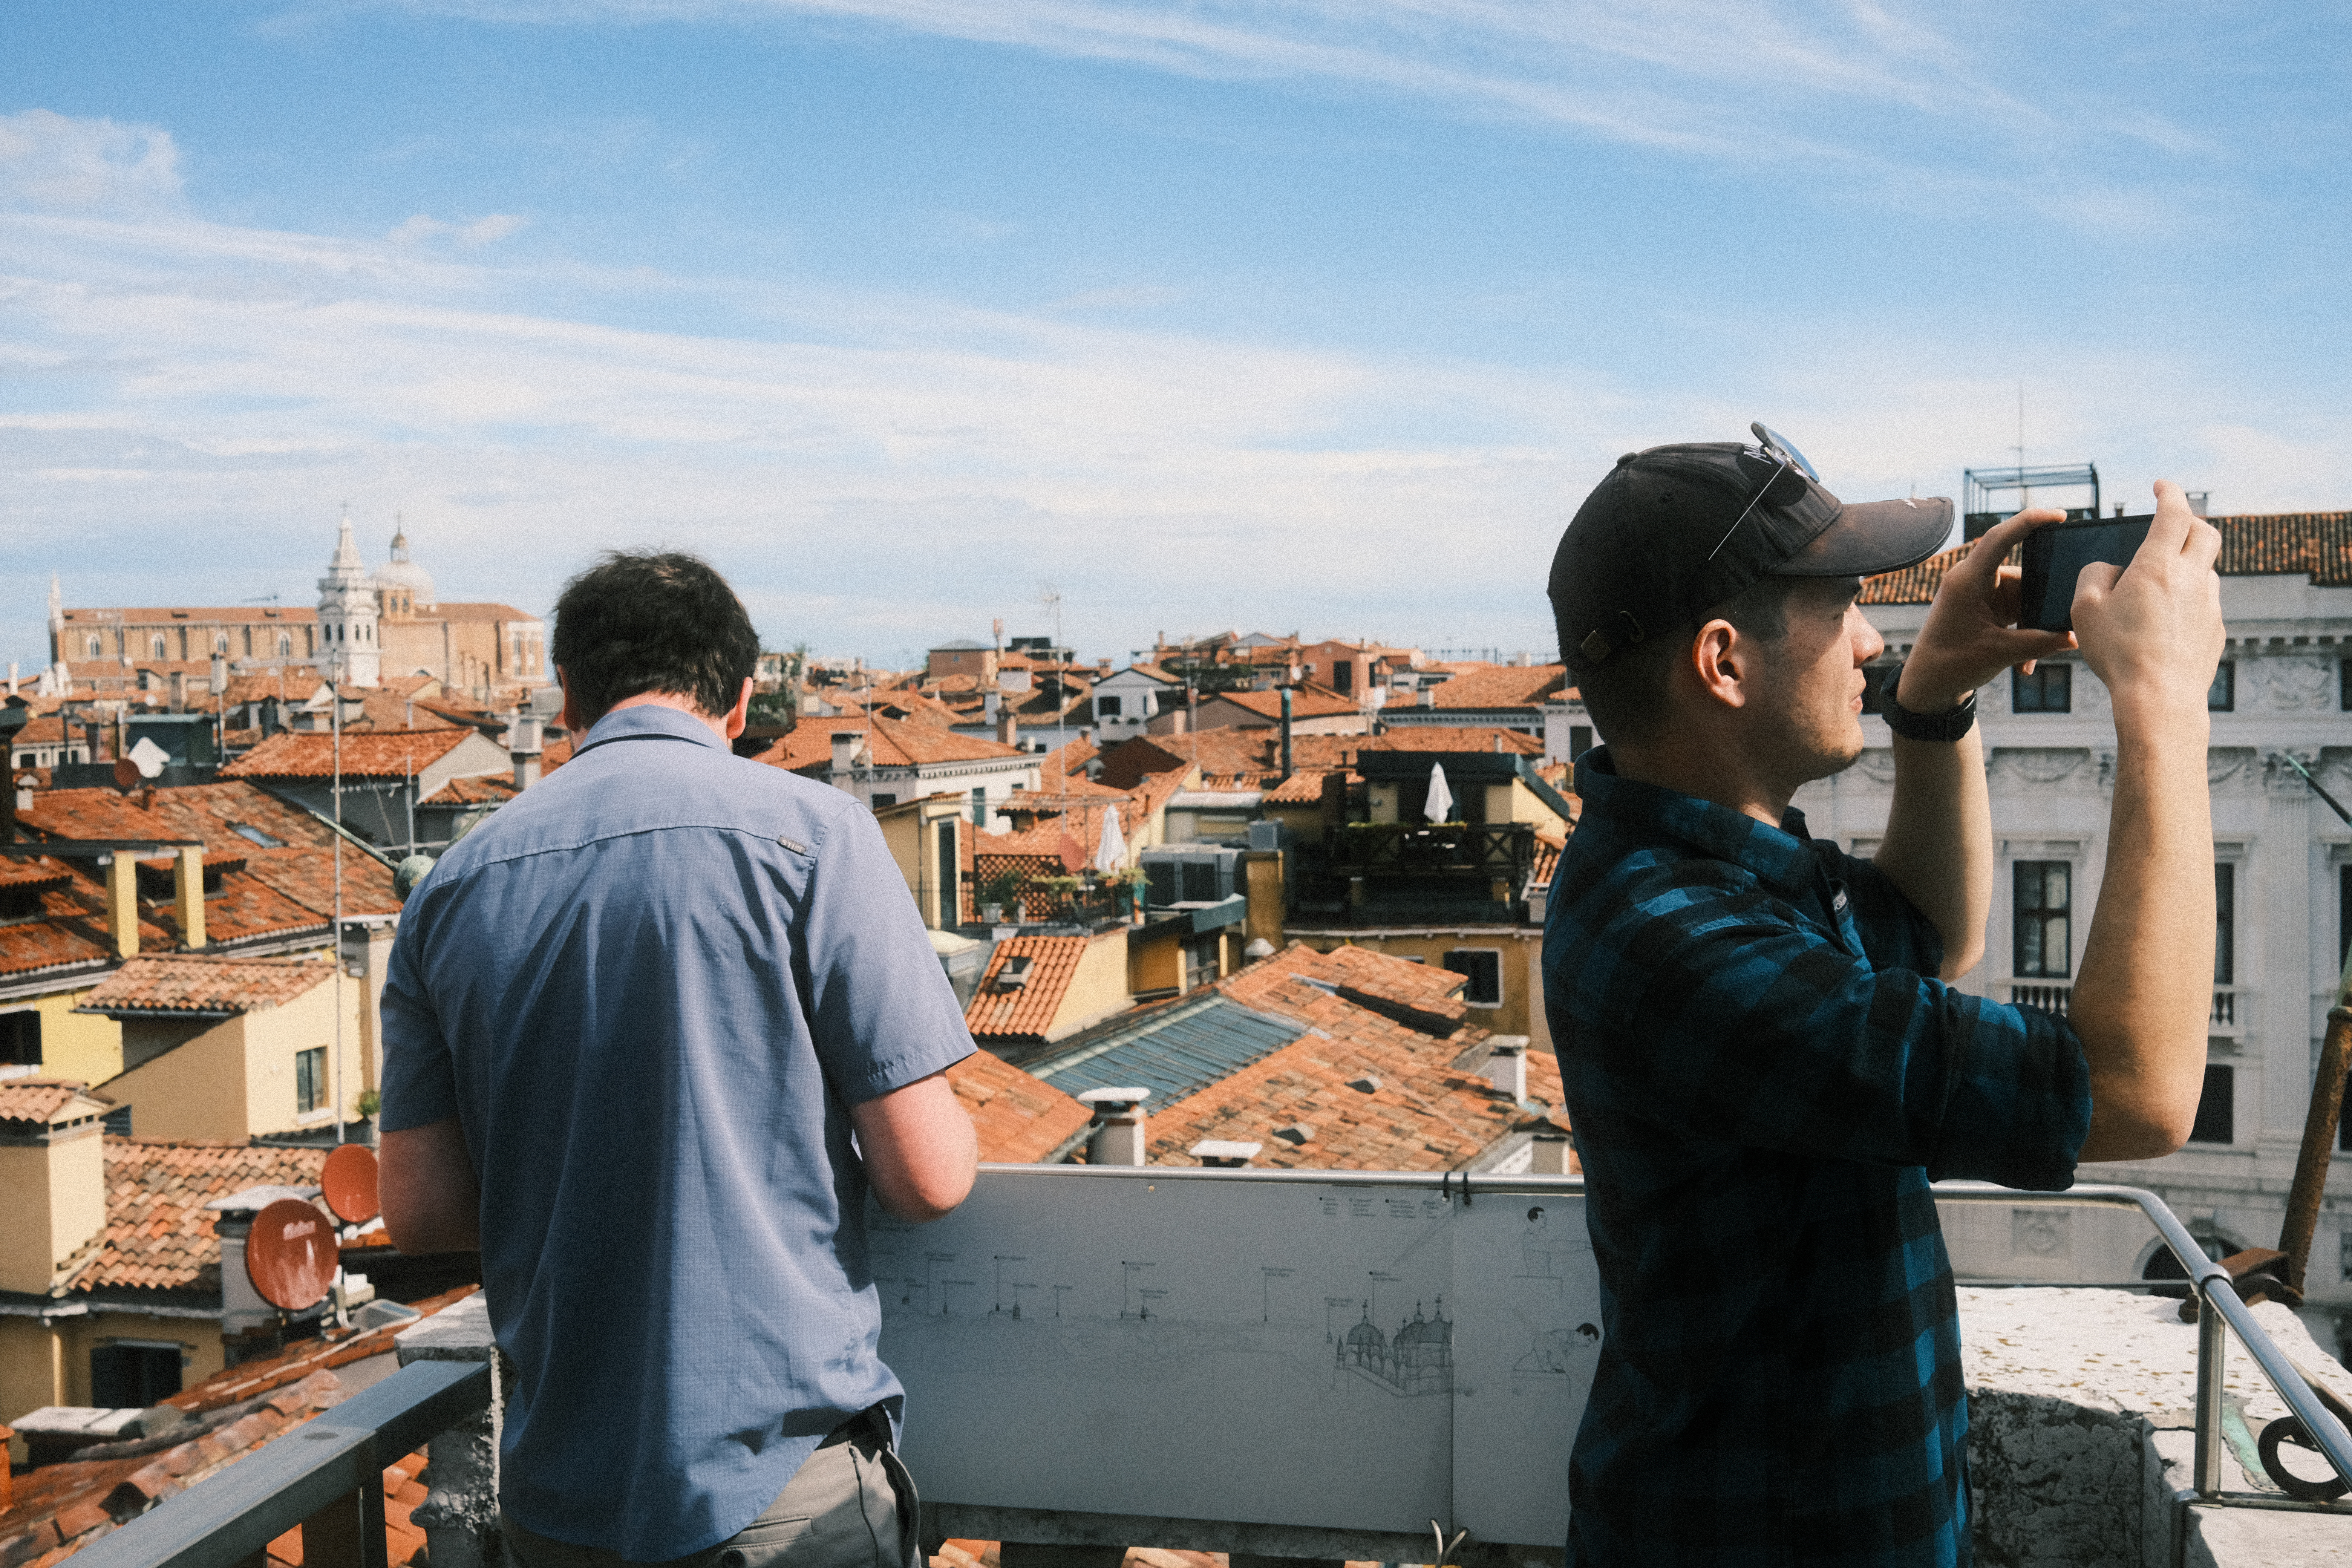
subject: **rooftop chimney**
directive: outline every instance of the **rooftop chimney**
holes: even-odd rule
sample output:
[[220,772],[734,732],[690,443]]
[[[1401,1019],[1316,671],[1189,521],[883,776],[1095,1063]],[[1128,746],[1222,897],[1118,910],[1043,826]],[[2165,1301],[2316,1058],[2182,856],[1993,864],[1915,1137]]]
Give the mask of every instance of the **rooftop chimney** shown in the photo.
[[7,682],[8,695],[14,696],[17,695],[19,680],[19,667],[17,661],[10,661],[8,668],[8,678]]
[[1570,1141],[1569,1133],[1557,1131],[1538,1131],[1534,1136],[1528,1170],[1531,1174],[1571,1174]]
[[997,722],[997,738],[1001,743],[1008,745],[1018,745],[1018,717],[1013,712],[1007,710],[1003,712]]
[[100,1117],[110,1107],[78,1089],[46,1115],[12,1123],[10,1136],[0,1142],[0,1289],[47,1299],[55,1284],[56,1269],[96,1237],[106,1224],[106,1178],[103,1167]]
[[832,774],[831,783],[845,791],[849,789],[856,752],[859,737],[855,731],[835,731],[830,737],[832,758],[831,763]]
[[129,851],[116,851],[104,858],[107,926],[110,942],[116,957],[125,959],[137,955],[140,946],[135,860]]
[[182,931],[183,945],[189,951],[202,950],[207,943],[204,894],[204,848],[199,844],[177,847],[174,856],[174,882],[175,910]]
[[1526,1041],[1522,1038],[1505,1039],[1498,1037],[1493,1041],[1486,1072],[1496,1089],[1516,1103],[1527,1098]]
[[169,695],[170,710],[176,713],[185,711],[185,673],[176,669],[172,671],[169,679]]
[[1147,1163],[1146,1117],[1141,1106],[1151,1091],[1146,1087],[1098,1088],[1083,1091],[1075,1098],[1092,1108],[1096,1118],[1087,1151],[1088,1164],[1140,1166]]
[[1203,1166],[1213,1168],[1244,1168],[1263,1149],[1262,1142],[1203,1140],[1193,1144],[1187,1152],[1199,1160]]
[[228,684],[226,658],[225,654],[216,651],[211,656],[209,676],[209,690],[215,697],[226,693]]
[[542,721],[534,715],[518,712],[511,721],[509,731],[509,750],[513,767],[513,784],[518,791],[527,790],[540,781],[542,749]]

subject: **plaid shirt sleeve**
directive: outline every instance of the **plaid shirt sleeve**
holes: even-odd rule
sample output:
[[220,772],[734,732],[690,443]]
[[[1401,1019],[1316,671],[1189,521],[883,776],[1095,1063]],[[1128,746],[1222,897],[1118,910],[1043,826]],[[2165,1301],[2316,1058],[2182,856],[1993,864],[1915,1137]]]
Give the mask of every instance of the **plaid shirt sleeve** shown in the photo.
[[[1816,1157],[1926,1168],[1931,1178],[1972,1177],[2023,1189],[2061,1190],[2073,1184],[2074,1156],[2088,1128],[2087,1068],[2070,1026],[2048,1014],[1965,994],[1924,973],[1941,957],[1932,929],[1875,868],[1841,856],[1843,904],[1832,934],[1723,862],[1691,859],[1660,866],[1617,911],[1593,945],[1614,958],[1608,989],[1625,1007],[1612,1035],[1647,1043],[1609,1065],[1622,1103],[1642,1103],[1652,1120],[1697,1140]],[[1874,959],[1909,960],[1920,967],[1881,967]]]

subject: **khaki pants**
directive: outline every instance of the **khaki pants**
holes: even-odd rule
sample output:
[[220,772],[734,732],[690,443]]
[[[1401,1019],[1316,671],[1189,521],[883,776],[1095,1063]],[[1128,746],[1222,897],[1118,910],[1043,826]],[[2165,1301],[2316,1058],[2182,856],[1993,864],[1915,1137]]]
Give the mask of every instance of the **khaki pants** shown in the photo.
[[[665,1568],[916,1568],[916,1491],[897,1454],[876,1436],[864,1417],[827,1437],[764,1512],[740,1532]],[[501,1527],[512,1568],[631,1568],[617,1552],[549,1540],[501,1513]]]

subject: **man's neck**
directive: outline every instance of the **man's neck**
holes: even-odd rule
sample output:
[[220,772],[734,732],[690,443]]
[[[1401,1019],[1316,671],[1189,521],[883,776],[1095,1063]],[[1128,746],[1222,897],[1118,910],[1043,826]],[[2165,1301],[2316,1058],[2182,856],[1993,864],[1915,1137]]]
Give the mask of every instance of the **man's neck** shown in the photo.
[[711,730],[723,745],[729,742],[727,718],[713,718],[698,708],[692,699],[682,694],[656,692],[647,692],[624,699],[613,704],[606,714],[640,707],[661,707],[683,713]]
[[1611,755],[1617,775],[1713,803],[1777,828],[1782,823],[1794,792],[1794,786],[1768,777],[1733,746],[1714,736],[1706,744],[1611,745]]

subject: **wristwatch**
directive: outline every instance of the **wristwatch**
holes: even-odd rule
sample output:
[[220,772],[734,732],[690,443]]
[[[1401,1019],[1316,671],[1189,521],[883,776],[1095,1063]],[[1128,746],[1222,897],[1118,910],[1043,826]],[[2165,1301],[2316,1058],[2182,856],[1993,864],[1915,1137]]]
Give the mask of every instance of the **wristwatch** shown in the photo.
[[1975,723],[1977,701],[1972,690],[1955,708],[1946,713],[1931,715],[1918,713],[1900,706],[1896,694],[1905,664],[1899,663],[1887,670],[1879,686],[1881,714],[1895,735],[1916,741],[1954,742],[1966,735]]

